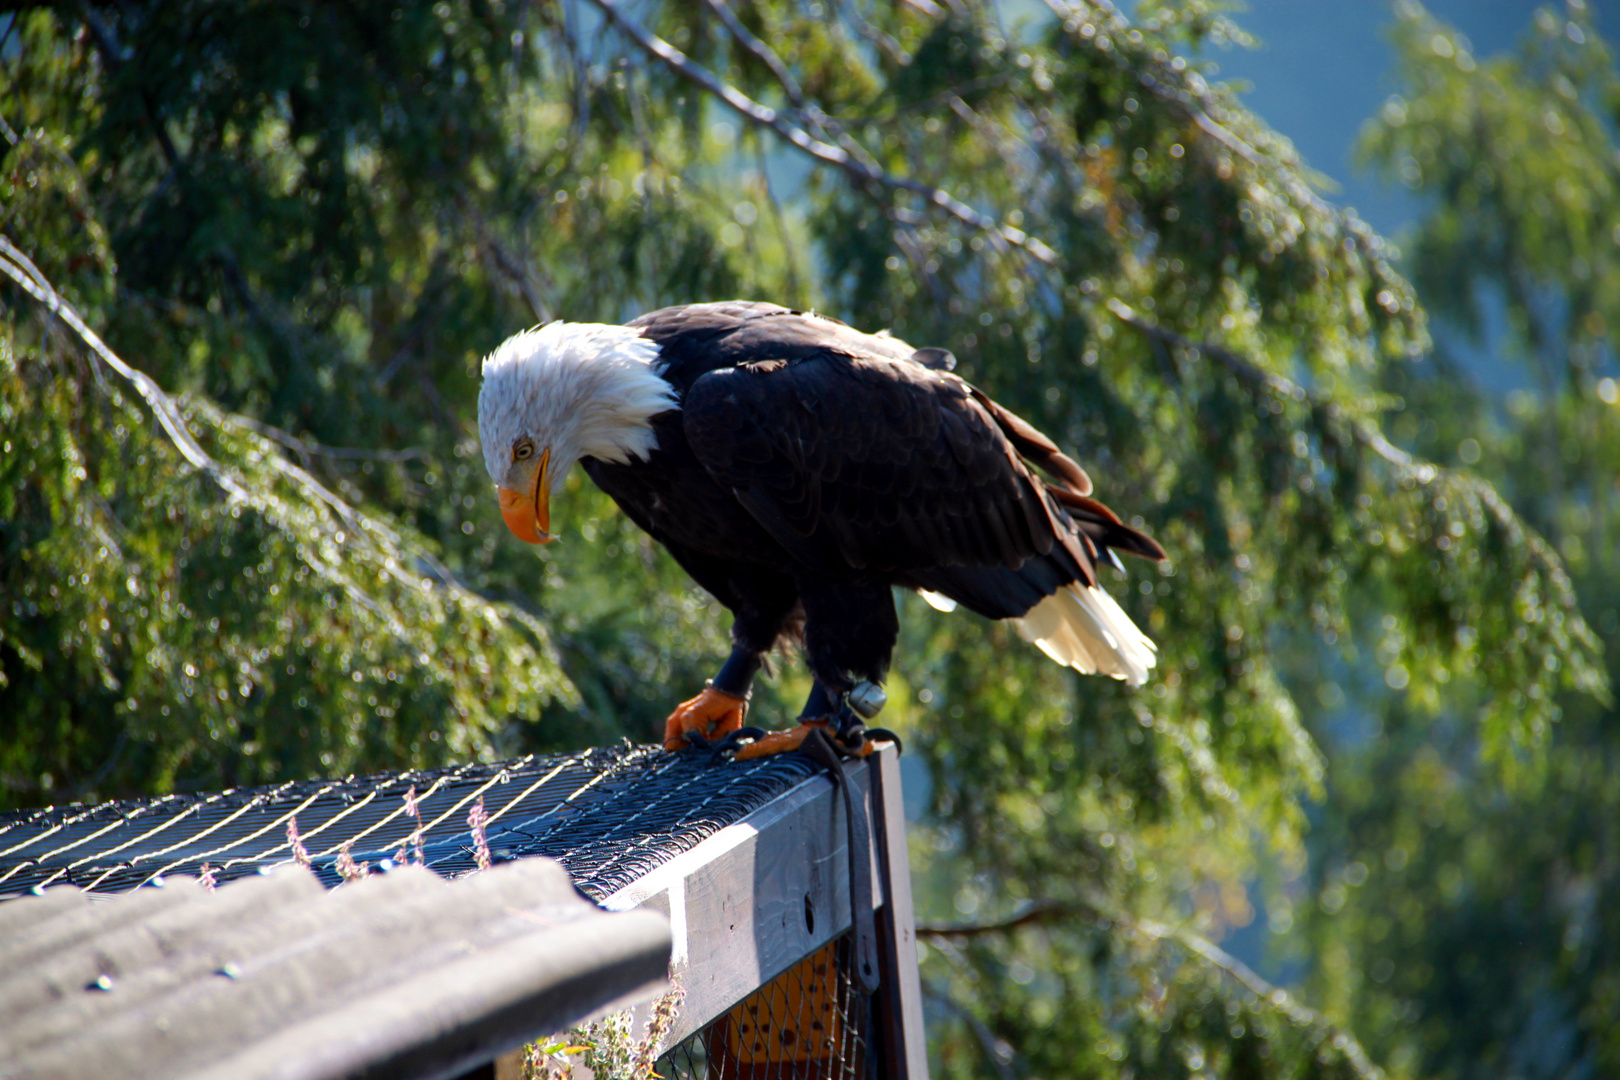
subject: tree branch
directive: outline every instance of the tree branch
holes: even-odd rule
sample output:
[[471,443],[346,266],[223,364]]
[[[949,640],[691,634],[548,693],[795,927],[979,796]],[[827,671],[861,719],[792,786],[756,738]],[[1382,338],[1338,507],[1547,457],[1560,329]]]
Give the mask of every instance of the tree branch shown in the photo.
[[[104,22],[90,3],[79,3],[78,13],[109,69],[116,70],[124,64],[127,58],[111,27]],[[143,87],[138,93],[144,116],[156,139],[171,171],[184,172],[184,162],[156,109],[152,94]]]
[[[4,236],[0,234],[0,271],[40,302],[58,319],[67,324],[101,361],[129,382],[147,403],[183,459],[215,482],[233,502],[240,500],[275,518],[280,515],[276,507],[281,498],[270,492],[250,489],[239,475],[210,456],[194,438],[177,402],[146,374],[123,361],[90,329],[76,310],[51,285],[33,263]],[[380,546],[402,547],[401,537],[389,525],[353,507],[281,453],[272,451],[264,455],[269,466],[293,483],[310,501],[327,507],[350,536]],[[402,584],[424,590],[426,576],[462,594],[484,599],[424,548],[408,550],[408,558],[390,557],[381,561],[386,573]],[[384,611],[339,568],[310,553],[304,560],[319,574],[342,589],[357,603],[380,617]],[[208,408],[210,415],[222,426],[254,431],[257,422]]]
[[822,135],[835,139],[839,147],[856,158],[861,165],[874,172],[881,171],[877,161],[835,121],[826,115],[815,103],[806,101],[802,88],[778,54],[743,25],[725,0],[706,0],[738,42],[771,70],[789,101],[809,125]]
[[1078,914],[1095,914],[1094,909],[1055,901],[1037,901],[1018,914],[997,922],[976,924],[925,924],[914,927],[918,938],[959,939],[1010,933],[1025,926],[1068,918]]
[[[1267,167],[1267,156],[1216,119],[1214,114],[1221,111],[1200,76],[1184,74],[1171,63],[1152,56],[1140,55],[1147,77],[1137,77],[1143,88],[1165,102],[1176,105],[1190,124],[1257,169]],[[1330,205],[1285,168],[1274,177],[1292,199],[1315,212],[1340,223],[1361,250],[1382,257],[1383,243],[1373,230],[1352,211]],[[1098,18],[1106,22],[1110,37],[1123,45],[1131,24],[1111,0],[1081,0]],[[1045,0],[1046,5],[1072,34],[1085,13],[1063,0]],[[1107,53],[1122,67],[1126,61],[1121,47]]]
[[[1590,636],[1580,615],[1572,583],[1556,549],[1543,536],[1528,526],[1493,484],[1474,476],[1424,461],[1392,444],[1371,421],[1348,412],[1343,406],[1259,365],[1228,349],[1192,339],[1147,320],[1119,299],[1110,299],[1107,306],[1115,317],[1162,345],[1195,353],[1216,361],[1240,381],[1291,400],[1308,403],[1328,418],[1344,425],[1352,441],[1392,466],[1398,479],[1424,487],[1442,479],[1478,499],[1480,503],[1508,533],[1524,544],[1532,559],[1547,576],[1559,604],[1577,621],[1577,635]],[[1600,672],[1594,672],[1595,678],[1576,683],[1606,703],[1611,700],[1606,681]]]
[[400,462],[424,458],[427,454],[419,448],[409,448],[402,450],[374,450],[329,446],[304,440],[282,429],[239,415],[236,420],[240,424],[305,457],[316,456],[345,460]]
[[0,270],[46,307],[55,316],[76,332],[80,338],[105,364],[131,383],[148,404],[184,459],[209,477],[233,498],[247,499],[248,493],[236,480],[204,451],[191,434],[175,402],[146,374],[124,363],[84,322],[78,313],[48,282],[29,258],[13,245],[7,237],[0,235]]
[[945,990],[926,981],[921,985],[924,996],[935,1000],[946,1006],[962,1018],[978,1042],[985,1055],[1001,1080],[1018,1080],[1008,1061],[1004,1043],[998,1043],[994,1035],[978,1016],[959,1002]]
[[794,108],[807,113],[802,88],[790,71],[774,51],[744,26],[725,0],[706,0],[707,4],[718,16],[735,39],[771,71],[787,98]]
[[[1202,355],[1215,361],[1243,382],[1296,401],[1308,401],[1331,417],[1347,424],[1359,442],[1385,460],[1410,474],[1420,483],[1429,483],[1443,471],[1439,466],[1420,461],[1392,444],[1371,424],[1360,418],[1349,415],[1336,403],[1312,393],[1293,381],[1269,371],[1237,353],[1219,346],[1192,339],[1147,320],[1122,301],[1115,298],[1107,302],[1108,311],[1122,322],[1141,332],[1157,343]],[[1494,489],[1481,485],[1494,495]]]
[[923,182],[885,172],[860,161],[852,153],[814,137],[800,127],[787,121],[775,110],[757,102],[691,61],[684,53],[627,18],[613,0],[589,0],[642,49],[680,77],[720,100],[750,123],[772,131],[788,143],[818,161],[836,167],[863,186],[870,184],[915,193],[961,222],[986,233],[999,242],[1023,249],[1042,262],[1050,265],[1057,262],[1056,253],[1043,242],[1017,228],[1001,224],[955,198],[946,191]]
[[1205,938],[1155,920],[1132,918],[1100,900],[1057,901],[1045,900],[1032,902],[1023,912],[993,923],[916,927],[917,937],[949,940],[1011,933],[1030,925],[1073,918],[1106,919],[1154,941],[1165,941],[1180,946],[1240,984],[1247,991],[1298,1025],[1331,1033],[1333,1045],[1342,1051],[1361,1075],[1381,1075],[1353,1036],[1318,1012],[1299,1002],[1291,994],[1267,981],[1241,961]]

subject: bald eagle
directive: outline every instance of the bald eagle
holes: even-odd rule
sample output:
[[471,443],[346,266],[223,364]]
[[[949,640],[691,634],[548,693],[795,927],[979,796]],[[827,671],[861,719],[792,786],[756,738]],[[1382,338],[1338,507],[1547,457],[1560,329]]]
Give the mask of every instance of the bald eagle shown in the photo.
[[887,333],[866,334],[830,318],[765,303],[733,302],[670,306],[621,325],[556,322],[510,337],[483,362],[479,434],[507,526],[522,541],[551,542],[550,501],[574,462],[733,615],[731,655],[702,693],[677,707],[666,722],[666,746],[681,748],[691,733],[718,738],[741,728],[752,680],[778,639],[798,639],[815,683],[796,728],[746,744],[739,758],[792,749],[817,725],[849,734],[882,703],[882,688],[899,630],[892,589],[916,589],[938,608],[965,607],[987,618],[1006,620],[1059,664],[1141,685],[1155,661],[1155,646],[1098,584],[1097,565],[1120,551],[1162,560],[1163,549],[1092,497],[1089,476],[1040,432],[949,371],[955,360],[943,349],[917,350]]

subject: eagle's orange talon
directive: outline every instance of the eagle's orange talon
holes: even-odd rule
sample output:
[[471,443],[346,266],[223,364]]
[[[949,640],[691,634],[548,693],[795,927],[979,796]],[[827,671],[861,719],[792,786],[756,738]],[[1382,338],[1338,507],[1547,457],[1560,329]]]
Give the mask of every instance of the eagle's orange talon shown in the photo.
[[745,744],[734,753],[734,760],[748,760],[790,751],[797,750],[810,732],[818,729],[825,730],[825,723],[803,722],[791,730],[769,732],[753,742]]
[[[828,731],[826,721],[807,721],[788,731],[770,732],[753,742],[746,744],[734,753],[734,760],[748,760],[799,749],[807,735],[814,730]],[[866,741],[852,756],[863,758],[871,754],[875,748],[871,741]]]
[[677,706],[665,722],[664,747],[672,751],[683,749],[688,745],[686,734],[694,730],[708,740],[721,739],[742,727],[748,700],[708,687],[695,697]]

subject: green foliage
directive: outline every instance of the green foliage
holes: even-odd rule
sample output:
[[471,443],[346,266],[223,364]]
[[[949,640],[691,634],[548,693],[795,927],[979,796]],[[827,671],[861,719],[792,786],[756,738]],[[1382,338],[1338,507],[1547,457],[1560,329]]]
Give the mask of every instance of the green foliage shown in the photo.
[[[1008,27],[989,3],[517,3],[471,0],[389,9],[228,1],[33,10],[12,19],[0,226],[121,354],[180,397],[190,430],[219,467],[198,471],[125,385],[17,288],[0,288],[5,307],[0,671],[6,799],[36,802],[42,772],[76,792],[135,793],[652,735],[723,651],[722,613],[577,476],[553,511],[565,542],[527,551],[502,532],[471,434],[479,358],[512,331],[555,316],[618,321],[661,304],[742,295],[807,306],[957,353],[961,372],[1053,436],[1093,471],[1100,495],[1157,536],[1172,558],[1106,584],[1161,644],[1159,672],[1141,692],[1057,669],[1002,628],[906,599],[889,722],[928,766],[929,824],[916,834],[922,916],[990,919],[1035,903],[1062,915],[929,951],[941,1075],[1131,1075],[1366,1076],[1375,1070],[1337,1021],[1404,1015],[1347,994],[1348,919],[1321,939],[1317,1014],[1272,990],[1203,941],[1301,906],[1307,800],[1343,791],[1325,688],[1385,687],[1421,745],[1467,747],[1471,794],[1543,791],[1561,714],[1590,725],[1606,680],[1576,582],[1611,525],[1565,520],[1541,473],[1510,476],[1516,425],[1497,441],[1430,401],[1429,326],[1383,240],[1323,199],[1295,151],[1200,70],[1199,49],[1244,37],[1206,0],[1141,4],[1134,24],[1098,0]],[[1601,277],[1597,221],[1575,192],[1533,267],[1581,266]],[[1597,139],[1575,105],[1606,93],[1546,39],[1537,67],[1582,89],[1564,101],[1565,142]],[[805,676],[791,657],[755,699],[757,722],[791,716]],[[1479,469],[1463,471],[1414,418],[1475,432]],[[1593,415],[1547,396],[1525,414],[1589,430]],[[1456,266],[1507,264],[1481,231]],[[1609,320],[1607,286],[1592,285],[1577,318]],[[1568,458],[1594,470],[1616,454],[1595,437]],[[1407,125],[1456,115],[1413,93]],[[1526,523],[1484,475],[1535,507]],[[1487,228],[1465,207],[1455,229]]]
[[406,761],[455,761],[490,754],[508,717],[572,695],[542,626],[529,615],[489,604],[450,574],[420,537],[353,510],[246,424],[199,397],[181,408],[160,397],[199,444],[188,458],[114,373],[48,342],[33,319],[0,324],[0,552],[0,587],[9,602],[0,612],[0,715],[6,716],[0,761],[13,792],[72,778],[78,798],[99,790],[168,790],[181,783],[258,783]]
[[934,1040],[940,1075],[950,1078],[983,1075],[980,1054],[999,1060],[1003,1075],[1128,1075],[1185,1078],[1208,1075],[1253,1078],[1284,1074],[1324,1077],[1366,1076],[1377,1072],[1355,1040],[1284,992],[1271,989],[1232,957],[1198,939],[1180,939],[1168,927],[1097,915],[1098,927],[1084,932],[1051,928],[1022,934],[1019,940],[933,941],[948,964],[948,981],[925,987],[925,995],[968,1016],[960,1001],[983,1001],[983,1019],[950,1028]]
[[[1620,1000],[1615,912],[1620,910],[1614,824],[1620,817],[1615,777],[1620,758],[1611,699],[1553,692],[1561,720],[1508,790],[1479,765],[1486,750],[1473,717],[1503,704],[1502,691],[1488,679],[1452,684],[1444,694],[1391,696],[1374,680],[1340,679],[1362,719],[1353,737],[1324,732],[1335,798],[1324,805],[1312,844],[1317,856],[1302,905],[1317,992],[1397,1075],[1460,1076],[1522,1072],[1607,1075],[1620,1067],[1614,1019]],[[1514,54],[1478,59],[1457,32],[1408,3],[1395,26],[1402,86],[1363,134],[1366,158],[1433,204],[1411,244],[1413,276],[1435,315],[1440,348],[1432,360],[1391,374],[1386,385],[1408,403],[1391,430],[1416,450],[1489,478],[1560,554],[1568,571],[1568,593],[1604,640],[1609,682],[1620,672],[1620,546],[1615,543],[1620,432],[1615,356],[1607,337],[1620,277],[1616,240],[1620,208],[1614,59],[1581,4],[1541,11]],[[1468,377],[1482,349],[1492,382],[1517,374],[1521,387],[1495,396]],[[1503,594],[1530,635],[1538,631],[1522,594]],[[1512,663],[1504,655],[1481,652],[1482,667]]]
[[566,1080],[573,1076],[576,1065],[588,1070],[590,1076],[604,1080],[655,1080],[660,1076],[654,1070],[662,1043],[670,1030],[685,993],[677,981],[651,1005],[644,1031],[637,1038],[633,1034],[635,1014],[628,1010],[617,1012],[572,1029],[563,1036],[535,1042],[523,1047],[523,1069],[525,1080]]

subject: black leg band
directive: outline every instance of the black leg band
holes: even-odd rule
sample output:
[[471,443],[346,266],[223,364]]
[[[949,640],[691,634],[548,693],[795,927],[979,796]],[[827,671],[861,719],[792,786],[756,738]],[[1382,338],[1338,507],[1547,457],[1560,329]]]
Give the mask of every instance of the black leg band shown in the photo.
[[828,692],[818,679],[814,684],[800,716],[800,720],[818,720],[832,716],[838,712],[840,704],[836,697]]
[[734,646],[727,660],[709,684],[714,689],[737,698],[747,698],[751,690],[753,678],[762,666],[762,660],[760,655],[744,648]]

